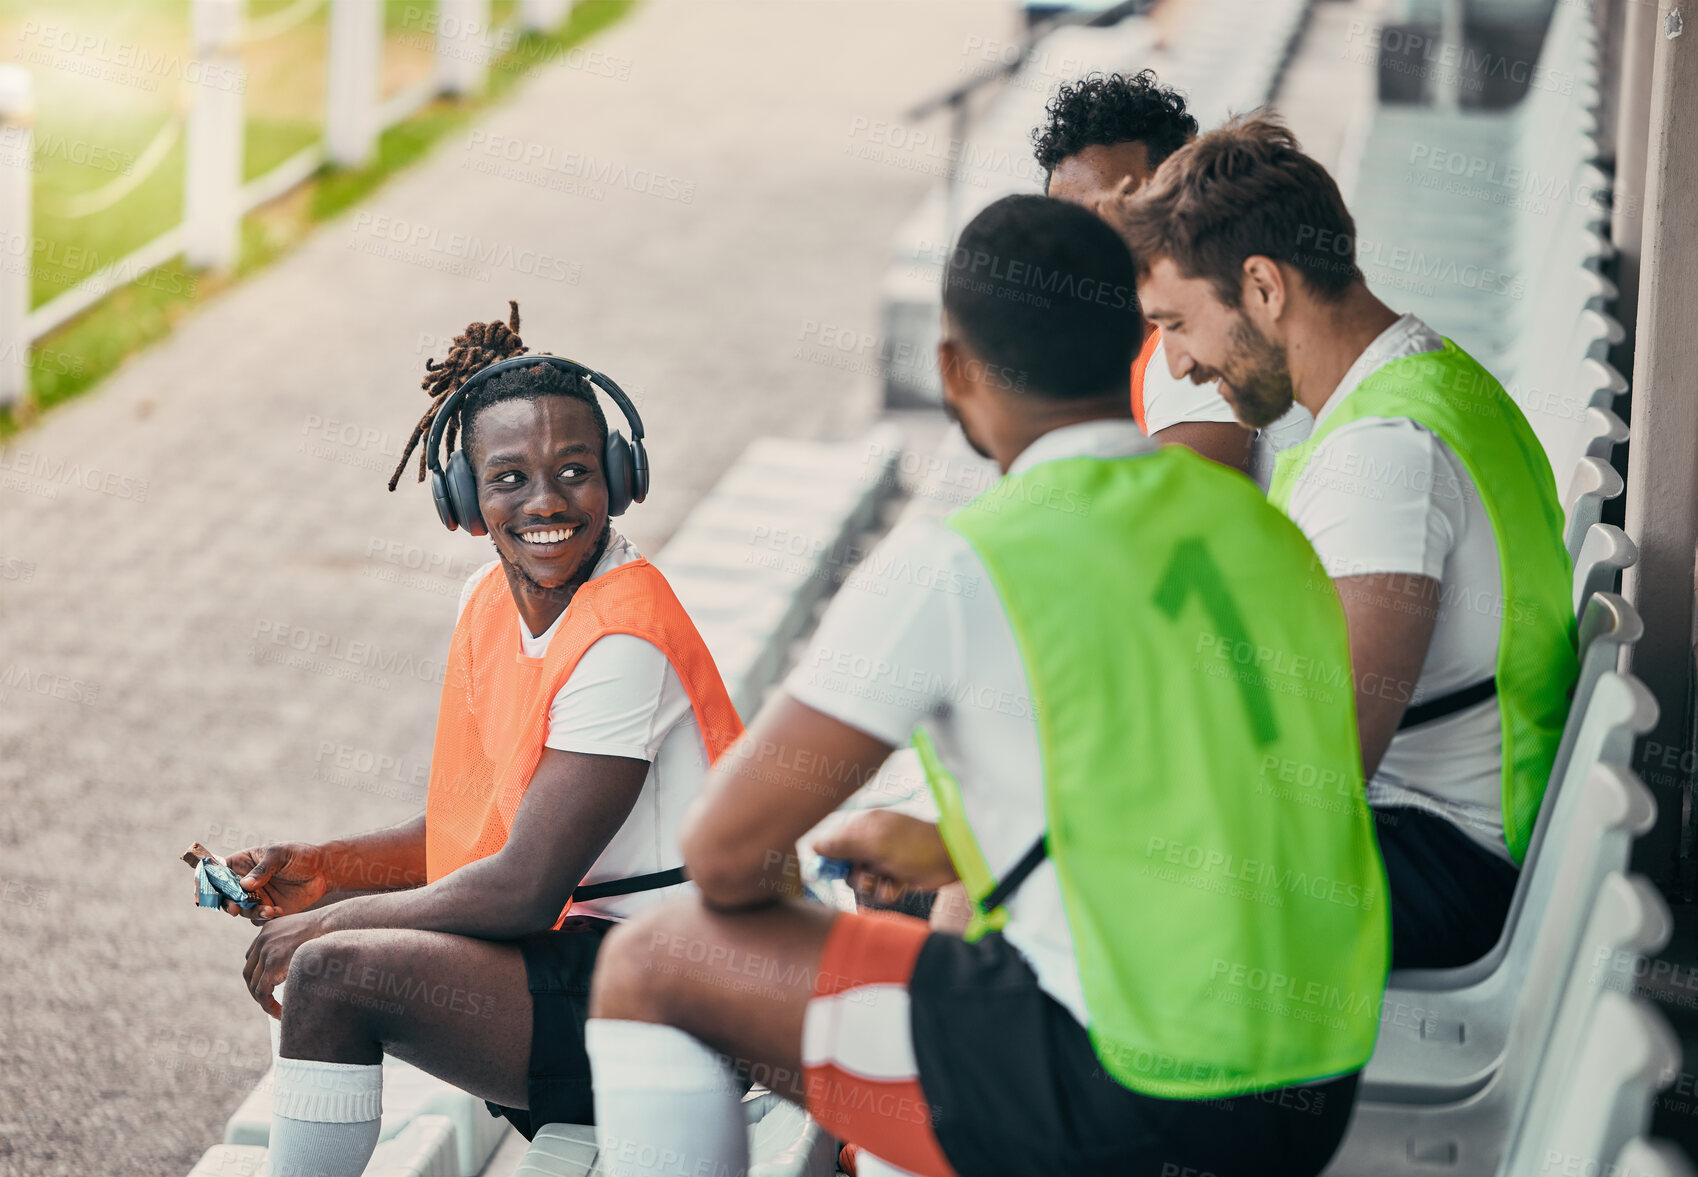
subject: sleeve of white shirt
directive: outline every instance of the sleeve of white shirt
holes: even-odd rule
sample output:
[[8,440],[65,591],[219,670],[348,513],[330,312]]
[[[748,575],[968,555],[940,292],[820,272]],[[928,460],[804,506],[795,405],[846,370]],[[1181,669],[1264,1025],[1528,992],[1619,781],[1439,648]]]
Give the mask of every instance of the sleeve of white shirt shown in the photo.
[[1144,373],[1143,396],[1146,433],[1151,436],[1175,424],[1193,422],[1211,422],[1238,423],[1235,414],[1218,390],[1216,381],[1197,386],[1188,379],[1176,379],[1170,374],[1163,342],[1159,342],[1153,352]]
[[1459,505],[1445,487],[1454,485],[1437,437],[1406,419],[1368,419],[1339,428],[1312,453],[1291,495],[1289,515],[1310,541],[1331,578],[1390,573],[1419,575],[1441,580],[1461,520],[1453,517]]
[[457,618],[462,616],[474,593],[482,582],[499,564],[499,560],[492,560],[472,573],[462,588],[457,608]]
[[960,674],[958,659],[962,598],[992,592],[981,566],[964,539],[935,518],[915,518],[900,525],[874,548],[833,599],[806,654],[786,679],[785,690],[803,704],[895,747],[906,745],[918,723],[937,711]]
[[678,719],[677,708],[663,704],[684,690],[665,654],[652,643],[629,634],[611,634],[599,639],[586,651],[552,702],[546,746],[557,750],[653,761],[667,732]]

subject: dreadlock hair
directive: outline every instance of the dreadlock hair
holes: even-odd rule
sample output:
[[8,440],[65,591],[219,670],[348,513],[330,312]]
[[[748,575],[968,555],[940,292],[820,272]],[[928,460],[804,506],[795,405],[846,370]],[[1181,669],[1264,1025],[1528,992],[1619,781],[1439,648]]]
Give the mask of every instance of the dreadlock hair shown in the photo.
[[[421,387],[433,398],[430,407],[415,427],[388,486],[393,492],[414,450],[419,448],[450,395],[476,373],[496,362],[530,352],[519,335],[520,315],[516,300],[509,300],[509,321],[473,322],[454,338],[446,359],[440,363],[428,358]],[[477,414],[491,405],[510,400],[534,400],[546,396],[566,396],[589,404],[601,444],[605,445],[608,432],[605,416],[593,389],[586,379],[545,363],[509,370],[480,384],[460,406],[457,418],[447,421],[444,437],[444,458],[454,450],[458,433],[462,449],[470,450],[473,423]],[[418,482],[426,479],[427,453],[419,449]]]

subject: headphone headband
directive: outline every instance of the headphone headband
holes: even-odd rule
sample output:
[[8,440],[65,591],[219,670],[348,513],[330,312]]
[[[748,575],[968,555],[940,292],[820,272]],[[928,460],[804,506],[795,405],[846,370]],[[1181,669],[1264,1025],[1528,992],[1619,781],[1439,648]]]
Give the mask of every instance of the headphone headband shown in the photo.
[[582,378],[607,395],[620,409],[630,427],[632,443],[640,452],[644,429],[640,416],[629,398],[618,385],[602,373],[571,360],[546,353],[537,353],[509,357],[478,370],[451,394],[434,416],[428,436],[426,455],[427,468],[437,475],[443,474],[439,459],[440,445],[448,422],[458,411],[466,396],[477,387],[505,371],[540,364],[546,364]]

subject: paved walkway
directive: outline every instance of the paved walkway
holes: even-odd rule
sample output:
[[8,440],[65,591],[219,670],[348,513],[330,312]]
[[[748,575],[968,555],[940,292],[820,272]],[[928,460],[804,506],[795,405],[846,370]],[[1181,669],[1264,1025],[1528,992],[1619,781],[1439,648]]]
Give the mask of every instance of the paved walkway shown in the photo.
[[403,818],[421,803],[443,651],[461,578],[485,558],[486,543],[440,530],[422,487],[389,496],[382,485],[426,399],[417,386],[423,362],[469,319],[495,317],[517,296],[530,343],[602,366],[636,396],[650,429],[656,491],[626,530],[652,551],[755,433],[848,437],[875,413],[870,350],[839,352],[836,332],[870,333],[889,241],[938,166],[925,147],[887,152],[873,128],[969,67],[969,37],[1009,37],[1013,6],[987,3],[653,0],[584,55],[542,71],[520,95],[274,268],[198,313],[170,339],[0,454],[0,991],[0,1171],[37,1177],[99,1173],[179,1177],[208,1145],[268,1062],[266,1025],[239,981],[247,926],[194,909],[180,850],[195,838],[222,852],[268,838],[318,838]]

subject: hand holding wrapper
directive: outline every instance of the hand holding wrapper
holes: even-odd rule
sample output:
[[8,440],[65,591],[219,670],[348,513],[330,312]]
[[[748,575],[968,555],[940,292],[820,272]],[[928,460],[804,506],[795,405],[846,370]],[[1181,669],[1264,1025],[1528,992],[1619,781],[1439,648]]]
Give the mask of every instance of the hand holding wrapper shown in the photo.
[[234,903],[245,911],[258,907],[258,901],[251,898],[241,886],[239,877],[218,857],[197,842],[182,856],[185,863],[195,867],[197,890],[197,906],[205,908],[221,908],[226,900]]

